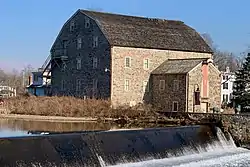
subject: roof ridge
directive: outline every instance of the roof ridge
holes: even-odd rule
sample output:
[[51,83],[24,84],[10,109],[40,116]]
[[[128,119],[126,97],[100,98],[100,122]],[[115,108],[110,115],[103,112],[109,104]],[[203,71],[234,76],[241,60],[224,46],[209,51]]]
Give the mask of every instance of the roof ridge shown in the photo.
[[139,16],[124,14],[117,13],[105,12],[90,10],[80,9],[80,11],[85,12],[90,12],[102,14],[114,15],[119,16],[128,17],[132,17],[136,18],[145,19],[159,21],[175,22],[184,23],[184,22],[180,20],[164,19],[153,17],[147,17]]

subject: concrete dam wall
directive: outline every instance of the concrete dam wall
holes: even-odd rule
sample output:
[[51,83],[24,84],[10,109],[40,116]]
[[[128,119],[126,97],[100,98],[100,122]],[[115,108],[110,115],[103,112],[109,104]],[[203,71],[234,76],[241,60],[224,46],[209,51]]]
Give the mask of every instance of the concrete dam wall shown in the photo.
[[1,138],[0,141],[0,166],[5,167],[11,167],[20,166],[27,167],[32,166],[53,167],[58,166],[80,167],[84,166],[91,167],[101,167],[119,164],[125,162],[136,162],[151,159],[155,159],[166,158],[172,156],[184,155],[186,150],[191,150],[198,153],[203,147],[204,151],[208,145],[220,141],[219,128],[212,126],[200,125],[202,126],[189,126],[151,129],[108,131],[98,131],[82,133],[53,134],[47,135],[42,135],[23,137]]

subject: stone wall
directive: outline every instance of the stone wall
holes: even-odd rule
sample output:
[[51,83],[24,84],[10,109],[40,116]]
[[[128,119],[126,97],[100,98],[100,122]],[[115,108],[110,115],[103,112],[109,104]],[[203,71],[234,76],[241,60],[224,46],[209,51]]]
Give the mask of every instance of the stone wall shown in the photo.
[[237,145],[244,147],[247,146],[249,149],[250,147],[250,123],[249,125],[250,119],[250,115],[233,115],[229,116],[223,116],[221,119],[221,125],[223,129],[224,132],[229,132]]
[[[112,67],[112,74],[111,100],[114,107],[118,105],[134,104],[139,103],[144,101],[146,97],[150,99],[150,93],[146,95],[143,89],[143,81],[149,81],[150,77],[150,73],[157,67],[166,60],[170,58],[180,59],[187,58],[211,58],[211,54],[207,53],[196,53],[192,52],[172,51],[167,50],[145,49],[139,48],[117,47],[112,47],[111,51]],[[125,68],[125,57],[131,57],[131,68]],[[143,67],[143,59],[149,59],[149,69],[145,70]],[[129,91],[124,91],[125,79],[130,81]]]
[[220,97],[221,93],[221,89],[220,87],[221,81],[220,72],[219,72],[214,65],[210,64],[208,66],[208,99],[203,100],[202,87],[202,75],[201,71],[202,67],[202,64],[201,64],[197,66],[197,67],[190,71],[188,79],[189,80],[188,93],[188,111],[191,112],[204,112],[201,107],[202,106],[198,105],[194,106],[194,92],[197,88],[198,86],[201,92],[200,97],[201,95],[201,102],[206,100],[208,102],[208,112],[213,112],[213,110],[211,110],[215,107],[219,107],[220,109],[221,104]]
[[208,92],[209,98],[210,108],[217,107],[221,108],[221,79],[220,72],[213,64],[209,64],[208,79],[209,77],[209,94]]
[[173,117],[177,120],[180,120],[177,122],[183,125],[206,124],[214,124],[220,128],[221,128],[224,133],[230,133],[237,146],[247,147],[250,148],[250,126],[249,121],[250,123],[250,115],[236,114],[218,114],[190,113],[176,113],[178,114],[170,113],[164,113],[167,118]]
[[[67,63],[66,64],[66,68],[64,70],[62,62],[53,63],[52,74],[52,91],[53,95],[59,95],[88,96],[86,97],[92,96],[105,98],[106,97],[110,97],[110,72],[105,72],[105,68],[110,69],[111,56],[110,55],[110,46],[106,38],[99,27],[95,21],[89,18],[90,22],[90,27],[86,28],[85,25],[85,19],[87,16],[80,12],[78,12],[69,19],[62,28],[51,50],[52,58],[56,52],[62,50],[63,46],[63,41],[67,41],[66,48],[66,56],[68,56],[68,60],[63,62]],[[93,38],[98,36],[98,46],[93,48]],[[74,31],[70,31],[70,22],[74,20],[75,26]],[[97,89],[93,91],[93,80],[97,78]],[[78,38],[81,38],[82,42],[81,48],[77,48],[77,42]],[[97,68],[93,68],[93,58],[97,58]],[[81,59],[81,68],[77,70],[77,59]],[[80,81],[80,88],[81,89],[77,90],[77,81]],[[64,85],[65,89],[62,89],[62,80],[64,80]]]
[[[152,78],[152,103],[154,108],[163,109],[161,110],[168,111],[173,111],[173,101],[178,102],[178,112],[185,112],[186,110],[186,75],[184,74],[170,74],[166,75],[153,75]],[[165,90],[160,90],[159,88],[159,84],[160,80],[165,80]],[[174,81],[175,80],[179,81],[178,82],[179,87],[177,91],[175,91],[173,87]]]
[[194,92],[198,87],[199,89],[201,88],[202,78],[202,74],[201,69],[202,65],[201,64],[197,66],[192,70],[188,73],[188,101],[187,99],[188,112],[200,112],[200,106],[194,106]]

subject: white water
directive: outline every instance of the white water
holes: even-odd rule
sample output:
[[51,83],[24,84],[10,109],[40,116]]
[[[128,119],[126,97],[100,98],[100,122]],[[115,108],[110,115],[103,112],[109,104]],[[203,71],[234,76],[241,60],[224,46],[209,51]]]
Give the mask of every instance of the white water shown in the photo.
[[219,138],[219,141],[215,141],[214,143],[209,145],[205,148],[198,147],[199,153],[197,153],[191,149],[186,149],[180,153],[180,155],[176,157],[172,156],[170,158],[160,159],[154,159],[140,162],[132,163],[126,162],[124,161],[119,164],[112,166],[105,165],[105,163],[99,155],[98,158],[100,160],[102,167],[250,167],[250,150],[245,149],[241,148],[237,148],[232,139],[227,140],[224,135],[218,127],[217,137]]

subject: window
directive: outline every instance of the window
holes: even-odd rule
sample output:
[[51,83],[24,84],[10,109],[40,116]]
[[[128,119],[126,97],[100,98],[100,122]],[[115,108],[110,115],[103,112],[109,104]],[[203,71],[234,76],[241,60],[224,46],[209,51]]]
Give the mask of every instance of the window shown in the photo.
[[149,86],[148,81],[143,81],[143,91],[145,92],[149,92]]
[[98,66],[98,60],[95,56],[93,59],[93,69],[97,68]]
[[172,110],[173,112],[177,112],[178,110],[178,102],[176,101],[174,101],[172,105]]
[[129,90],[130,82],[127,78],[125,81],[125,91],[128,91]]
[[130,57],[126,57],[125,60],[125,67],[127,67],[127,68],[131,67],[131,58]]
[[97,79],[93,79],[93,91],[96,91],[98,87],[98,80]]
[[98,46],[98,36],[94,36],[96,37],[93,37],[93,46],[94,48]]
[[77,79],[76,84],[76,91],[78,91],[78,93],[81,89],[81,80],[79,79]]
[[90,26],[90,19],[87,17],[85,17],[85,28],[89,28]]
[[76,66],[77,70],[80,70],[81,68],[81,58],[77,58],[77,62]]
[[159,85],[159,90],[165,90],[165,80],[160,80]]
[[65,89],[65,82],[66,84],[65,80],[62,80],[61,83],[61,90],[64,91]]
[[143,67],[145,70],[149,69],[149,59],[144,59],[143,63]]
[[75,23],[73,19],[70,23],[70,31],[74,31],[75,27]]
[[226,104],[229,100],[229,95],[227,94],[223,94],[223,102],[226,102]]
[[33,81],[37,82],[38,80],[38,76],[36,75],[34,75],[34,77]]
[[67,40],[63,40],[63,49],[66,49],[67,47]]
[[82,38],[79,37],[77,40],[77,49],[81,49],[82,47]]
[[229,100],[232,100],[233,98],[233,93],[230,93],[229,98]]
[[178,91],[179,89],[179,81],[178,80],[174,80],[173,83],[173,91]]
[[228,80],[228,76],[227,75],[223,75],[223,80]]
[[61,71],[66,71],[67,65],[64,61],[64,63],[62,65]]
[[226,82],[224,83],[223,84],[223,89],[228,89],[228,83]]

